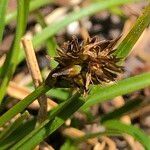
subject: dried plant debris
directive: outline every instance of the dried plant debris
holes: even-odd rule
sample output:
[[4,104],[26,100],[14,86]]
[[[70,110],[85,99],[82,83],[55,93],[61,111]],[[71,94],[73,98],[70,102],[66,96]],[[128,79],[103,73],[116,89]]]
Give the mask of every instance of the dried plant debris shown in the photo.
[[77,87],[86,91],[89,89],[89,85],[91,84],[95,84],[95,85],[113,81],[117,78],[118,73],[120,73],[123,71],[123,67],[117,64],[120,60],[120,58],[118,58],[114,55],[112,54],[117,50],[114,47],[119,39],[120,37],[117,38],[113,40],[106,40],[100,41],[98,37],[89,38],[85,41],[79,43],[77,36],[73,36],[71,41],[64,43],[60,49],[58,49],[58,56],[54,58],[59,64],[57,68],[52,71],[47,79],[47,84],[51,77],[52,78],[57,78],[57,82],[59,79],[59,81],[63,80],[70,84],[73,87]]

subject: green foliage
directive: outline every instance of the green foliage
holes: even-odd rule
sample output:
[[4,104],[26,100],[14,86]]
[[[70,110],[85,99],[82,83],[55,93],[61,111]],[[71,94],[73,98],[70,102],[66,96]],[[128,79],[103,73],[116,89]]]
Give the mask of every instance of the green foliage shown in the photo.
[[138,141],[144,146],[145,150],[150,150],[150,140],[149,136],[144,133],[143,131],[136,127],[131,125],[128,125],[116,120],[108,120],[110,121],[106,121],[104,124],[104,125],[106,128],[107,129],[122,132],[120,133],[125,133],[130,135],[136,139]]
[[[51,88],[44,84],[37,88],[30,94],[25,98],[10,109],[0,117],[0,126],[3,126],[15,116],[19,113],[24,111],[26,107],[42,94],[48,92],[56,98],[62,98],[62,100],[67,99],[56,107],[56,108],[49,112],[48,117],[43,123],[36,127],[35,126],[36,119],[34,118],[26,122],[23,122],[27,115],[23,115],[15,122],[8,128],[5,129],[0,135],[1,140],[0,145],[1,149],[32,149],[38,144],[55,131],[64,123],[67,118],[71,117],[72,114],[79,110],[84,110],[95,104],[100,103],[113,98],[117,96],[127,94],[144,88],[150,85],[150,72],[146,73],[118,81],[118,82],[111,85],[101,86],[93,86],[89,94],[85,101],[78,92],[68,99],[69,94],[70,93],[64,93],[62,89],[53,94],[54,89],[50,90]],[[37,47],[45,42],[48,48],[48,52],[51,56],[55,56],[55,52],[56,44],[52,37],[56,34],[62,29],[72,22],[82,18],[86,16],[89,16],[97,12],[124,4],[139,0],[126,0],[122,1],[118,0],[109,0],[109,3],[105,0],[92,4],[88,7],[82,9],[77,12],[73,12],[68,15],[63,19],[52,24],[48,26],[43,22],[43,18],[40,18],[39,21],[44,28],[41,32],[34,36],[33,41],[34,46]],[[1,80],[2,78],[0,89],[0,102],[2,102],[8,84],[15,71],[17,64],[24,59],[22,52],[20,52],[20,40],[23,35],[24,34],[27,22],[29,7],[29,0],[18,0],[17,21],[17,25],[15,37],[12,45],[5,62],[1,70],[0,74]],[[124,106],[104,116],[101,121],[104,121],[104,125],[107,129],[105,133],[97,133],[90,135],[85,136],[83,140],[93,137],[104,135],[122,135],[124,132],[132,136],[137,140],[144,146],[146,150],[150,150],[149,144],[150,140],[148,136],[144,132],[137,128],[131,125],[127,125],[115,120],[110,120],[110,119],[119,117],[128,111],[135,107],[135,102],[131,101]],[[127,56],[144,30],[150,22],[150,6],[147,6],[142,15],[138,19],[132,29],[119,46],[116,55],[123,59]],[[30,7],[30,11],[34,10],[49,3],[49,0],[37,1],[39,0],[32,0]],[[6,23],[6,24],[15,18],[16,12],[6,16]],[[62,148],[62,149],[66,149],[71,146],[74,148],[70,142],[66,142]],[[3,31],[5,17],[1,17],[0,13],[0,17],[3,26],[0,31],[0,37]],[[3,6],[4,10],[2,10],[4,15],[5,16],[6,2]],[[136,101],[136,107],[142,102],[140,101]],[[52,40],[48,41],[49,37]],[[25,129],[24,132],[20,130]],[[21,57],[18,56],[21,54]]]
[[[58,33],[62,29],[72,22],[73,22],[87,16],[91,16],[93,14],[104,10],[107,9],[118,6],[128,3],[141,1],[139,0],[122,0],[124,1],[116,0],[109,0],[109,4],[107,1],[104,0],[93,4],[92,4],[89,6],[78,11],[74,11],[70,13],[65,17],[63,19],[59,20],[43,29],[40,33],[38,33],[34,36],[32,41],[34,45],[34,47],[37,47],[41,45],[45,41],[49,38],[53,36]],[[19,62],[20,62],[24,59],[24,55],[22,52],[19,58]]]
[[115,84],[103,87],[98,86],[94,86],[92,90],[91,91],[90,95],[88,96],[87,101],[83,107],[81,108],[84,109],[98,103],[101,103],[105,101],[113,98],[117,96],[122,95],[133,92],[137,90],[141,89],[150,85],[150,72],[146,73],[132,77],[119,81],[116,83]]
[[127,56],[130,52],[132,48],[137,41],[144,30],[150,23],[150,6],[147,6],[143,12],[143,13],[138,19],[134,25],[133,27],[128,34],[120,44],[118,47],[116,52],[115,53],[119,58],[123,58],[127,57]]
[[150,137],[143,132],[143,131],[136,127],[132,125],[129,125],[117,120],[109,120],[107,121],[103,124],[105,128],[106,128],[104,132],[101,132],[89,133],[81,137],[77,138],[75,138],[71,139],[75,142],[81,142],[86,140],[89,139],[97,137],[104,136],[104,135],[107,136],[120,136],[125,133],[132,136],[134,139],[138,141],[144,146],[145,150],[150,150],[150,144],[149,146],[150,138]]
[[26,110],[18,119],[16,119],[14,123],[9,126],[4,130],[0,133],[0,140],[4,140],[5,139],[10,135],[11,135],[13,131],[14,131],[22,124],[25,119],[27,119],[28,116],[29,118],[29,114]]
[[105,9],[106,9],[116,6],[122,5],[130,2],[137,1],[139,0],[126,0],[122,1],[118,0],[109,0],[109,4],[108,2],[104,0],[104,1],[99,2],[95,3],[88,7],[84,8],[77,12],[76,11],[71,13],[68,15],[63,19],[49,26],[42,30],[42,32],[38,33],[33,39],[33,44],[36,46],[40,45],[41,43],[58,32],[59,31],[70,23],[74,21],[78,20],[86,16],[89,16],[97,12],[99,12]]
[[84,101],[83,99],[78,99],[80,95],[79,93],[75,93],[70,99],[65,102],[61,104],[55,109],[52,111],[48,117],[48,119],[46,120],[34,130],[15,145],[12,148],[12,150],[19,149],[32,149],[38,144],[45,138],[49,135],[53,133],[57,128],[61,126],[68,117],[69,117],[83,105]]
[[0,0],[0,43],[1,43],[3,36],[4,29],[5,25],[5,19],[6,11],[8,0]]
[[21,112],[30,104],[43,93],[46,93],[50,88],[46,86],[44,84],[42,85],[37,88],[36,89],[33,93],[32,91],[32,94],[30,94],[23,100],[19,102],[13,107],[6,112],[5,114],[0,117],[0,126],[2,126],[13,117],[19,113],[20,112]]
[[139,105],[143,102],[142,101],[141,99],[133,99],[135,100],[130,100],[130,101],[125,103],[125,105],[121,106],[123,107],[118,108],[113,111],[112,111],[105,115],[101,117],[101,122],[104,122],[110,119],[114,119],[118,118],[122,116],[128,112],[132,110],[133,110],[139,106],[141,106]]
[[8,84],[11,79],[14,72],[16,68],[17,62],[18,64],[18,59],[20,51],[20,44],[21,38],[23,35],[24,34],[27,22],[28,14],[29,4],[29,0],[18,0],[17,3],[17,13],[18,11],[17,20],[17,26],[14,40],[12,45],[6,57],[5,63],[4,64],[1,70],[0,75],[0,76],[2,80],[0,87],[0,105],[5,95],[6,89]]
[[[30,3],[29,11],[31,12],[39,8],[52,2],[54,0],[32,0]],[[15,12],[12,12],[8,14],[7,14],[5,23],[8,24],[15,19],[17,15],[17,11],[13,11]]]

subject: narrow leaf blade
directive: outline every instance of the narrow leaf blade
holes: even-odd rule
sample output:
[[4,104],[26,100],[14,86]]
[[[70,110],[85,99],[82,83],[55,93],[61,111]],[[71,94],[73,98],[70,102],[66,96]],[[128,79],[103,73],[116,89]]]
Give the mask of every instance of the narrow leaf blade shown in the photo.
[[132,49],[132,48],[135,44],[143,32],[146,27],[150,24],[150,5],[148,5],[144,10],[142,14],[137,20],[133,27],[125,38],[120,44],[118,47],[116,53],[115,51],[115,55],[117,55],[117,57],[122,58],[123,58],[127,57],[130,52]]

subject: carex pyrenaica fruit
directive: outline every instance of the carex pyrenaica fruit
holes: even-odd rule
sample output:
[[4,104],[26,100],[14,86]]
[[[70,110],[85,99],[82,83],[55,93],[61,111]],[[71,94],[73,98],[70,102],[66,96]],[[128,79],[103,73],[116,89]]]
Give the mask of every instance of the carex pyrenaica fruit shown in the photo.
[[123,71],[123,67],[117,63],[121,60],[118,58],[113,53],[117,50],[114,47],[118,41],[120,37],[117,38],[112,40],[102,40],[102,41],[97,37],[88,38],[86,41],[79,42],[77,37],[73,36],[71,41],[69,41],[65,43],[60,47],[62,48],[57,49],[58,53],[58,56],[54,58],[59,64],[49,75],[47,79],[47,83],[50,83],[50,81],[55,81],[49,79],[55,79],[56,84],[61,83],[59,82],[64,81],[63,83],[64,87],[69,84],[71,87],[75,88],[77,87],[86,91],[89,89],[89,85],[91,84],[95,84],[95,85],[113,81],[117,78],[118,74],[122,72]]

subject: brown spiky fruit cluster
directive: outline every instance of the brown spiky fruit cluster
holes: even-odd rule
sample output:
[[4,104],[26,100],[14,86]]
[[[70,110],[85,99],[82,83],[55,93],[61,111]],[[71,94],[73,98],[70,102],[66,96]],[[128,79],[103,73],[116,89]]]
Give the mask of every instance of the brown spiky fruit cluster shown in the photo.
[[116,51],[113,49],[115,45],[119,39],[119,37],[113,40],[108,40],[100,41],[98,37],[96,37],[90,38],[83,42],[79,43],[77,37],[73,36],[71,41],[64,43],[60,50],[59,48],[58,51],[58,56],[54,58],[59,64],[57,68],[51,72],[50,77],[53,78],[57,78],[60,82],[60,80],[64,80],[74,87],[78,87],[84,89],[84,90],[88,90],[90,84],[102,84],[103,82],[107,82],[114,81],[116,78],[118,73],[120,73],[123,71],[123,67],[117,64],[117,63],[121,60],[112,54]]

